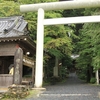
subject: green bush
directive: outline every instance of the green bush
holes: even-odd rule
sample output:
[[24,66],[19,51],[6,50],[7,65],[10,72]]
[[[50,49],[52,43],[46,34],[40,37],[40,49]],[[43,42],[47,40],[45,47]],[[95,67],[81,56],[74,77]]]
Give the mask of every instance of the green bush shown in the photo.
[[86,75],[82,73],[83,74],[79,74],[79,78],[83,80],[86,80]]
[[55,82],[60,82],[61,80],[61,78],[59,77],[52,76],[50,80],[50,83],[53,85],[57,83]]
[[96,82],[96,78],[92,77],[90,81],[90,83],[94,84]]

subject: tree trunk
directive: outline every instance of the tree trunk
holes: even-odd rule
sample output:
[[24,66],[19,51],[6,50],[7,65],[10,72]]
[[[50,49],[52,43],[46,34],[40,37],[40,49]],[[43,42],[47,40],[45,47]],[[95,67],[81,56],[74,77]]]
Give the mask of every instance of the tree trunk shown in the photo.
[[87,70],[87,80],[88,84],[90,81],[90,77],[89,70]]
[[96,74],[96,82],[98,86],[99,84],[99,71],[97,69]]

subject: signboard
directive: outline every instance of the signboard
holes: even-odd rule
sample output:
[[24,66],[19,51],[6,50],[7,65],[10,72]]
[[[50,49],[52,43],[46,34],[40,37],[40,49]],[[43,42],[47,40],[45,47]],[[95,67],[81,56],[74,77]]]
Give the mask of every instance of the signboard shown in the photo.
[[23,64],[29,67],[33,67],[34,66],[34,62],[33,58],[29,57],[24,55],[23,58]]
[[14,79],[13,77],[13,83],[17,85],[21,84],[22,80],[22,73],[23,69],[22,71],[23,58],[23,50],[20,48],[18,48],[15,53],[14,62],[14,77],[13,75]]

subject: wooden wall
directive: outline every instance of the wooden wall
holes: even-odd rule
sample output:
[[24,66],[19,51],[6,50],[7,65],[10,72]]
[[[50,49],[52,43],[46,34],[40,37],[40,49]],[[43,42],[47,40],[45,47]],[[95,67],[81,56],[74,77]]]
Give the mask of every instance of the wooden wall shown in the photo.
[[[0,74],[0,86],[8,86],[13,84],[13,76],[9,74]],[[1,80],[2,80],[2,81],[1,82]]]
[[14,54],[16,50],[16,43],[8,43],[10,42],[6,43],[8,42],[2,42],[4,43],[0,43],[0,56],[14,56]]

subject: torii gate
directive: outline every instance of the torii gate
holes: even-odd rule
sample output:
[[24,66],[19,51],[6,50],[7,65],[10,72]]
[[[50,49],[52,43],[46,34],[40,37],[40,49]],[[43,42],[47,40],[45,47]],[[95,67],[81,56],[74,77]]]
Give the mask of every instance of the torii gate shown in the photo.
[[96,7],[100,7],[100,0],[80,0],[76,1],[67,1],[57,2],[43,3],[35,4],[21,5],[20,7],[20,11],[23,12],[29,12],[38,11],[38,15],[37,30],[37,40],[36,55],[36,70],[35,74],[36,72],[35,79],[35,86],[36,88],[40,88],[42,87],[43,77],[43,52],[44,36],[44,25],[50,25],[63,24],[78,23],[85,23],[96,22],[100,22],[100,18],[99,14],[98,16],[91,16],[77,17],[61,18],[48,19],[44,19],[44,10],[46,11],[51,10],[55,10],[72,9],[87,8]]

